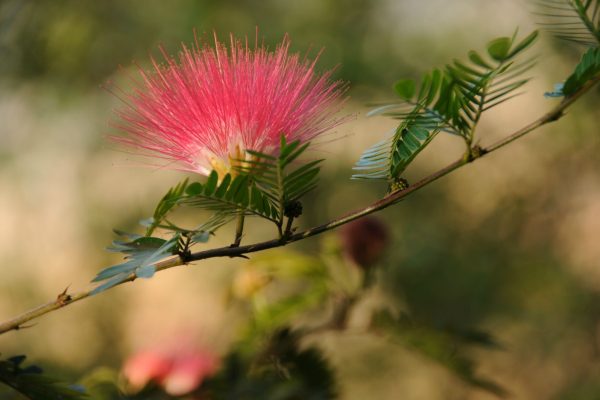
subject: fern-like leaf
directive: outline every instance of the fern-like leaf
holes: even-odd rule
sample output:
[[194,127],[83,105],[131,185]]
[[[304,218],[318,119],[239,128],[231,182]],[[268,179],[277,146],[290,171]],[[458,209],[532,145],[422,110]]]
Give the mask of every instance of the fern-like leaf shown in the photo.
[[587,82],[597,77],[600,73],[600,48],[596,47],[597,48],[591,48],[584,54],[572,75],[566,80],[562,89],[562,95],[569,96],[573,94]]
[[186,179],[177,185],[169,190],[156,206],[153,216],[151,218],[141,221],[142,224],[147,227],[146,236],[151,236],[155,229],[159,227],[168,213],[174,209],[178,202],[184,195],[188,185],[188,179]]
[[[399,126],[396,130],[394,135],[387,139],[378,143],[363,153],[361,157],[355,166],[353,170],[366,172],[354,174],[352,179],[387,179],[392,176],[399,176],[412,161],[442,129],[443,123],[435,118],[424,116],[417,113],[414,115],[406,118]],[[392,153],[390,158],[390,150]]]
[[600,0],[539,0],[535,2],[539,11],[537,13],[541,20],[540,25],[559,38],[565,40],[581,44],[587,46],[597,46],[600,42]]
[[533,32],[521,41],[516,43],[516,33],[511,37],[504,37],[493,40],[487,45],[487,57],[471,50],[467,62],[457,60],[441,69],[435,69],[424,77],[417,91],[415,82],[407,80],[398,82],[394,88],[402,100],[400,104],[387,105],[374,110],[370,115],[382,114],[392,116],[402,121],[392,137],[377,144],[369,149],[362,155],[354,169],[361,172],[352,176],[356,179],[386,179],[391,182],[397,180],[405,169],[439,132],[445,132],[463,137],[468,145],[472,143],[477,125],[483,113],[518,95],[518,91],[529,79],[521,76],[535,64],[532,59],[518,61],[517,58],[537,39],[537,32]]
[[320,163],[324,160],[316,160],[291,168],[294,163],[309,147],[309,143],[301,144],[299,140],[288,143],[282,134],[279,154],[275,156],[251,150],[246,152],[251,156],[249,160],[244,160],[236,167],[236,171],[245,176],[249,176],[255,182],[257,191],[265,195],[271,209],[271,215],[279,227],[283,223],[283,219],[288,213],[288,208],[297,202],[304,195],[316,187],[320,170]]
[[100,271],[91,282],[103,282],[90,293],[94,295],[127,281],[133,275],[138,278],[150,278],[156,273],[156,263],[172,255],[178,248],[180,241],[180,234],[176,233],[173,237],[168,240],[154,237],[138,237],[132,240],[124,241],[114,240],[108,251],[124,253],[126,261],[120,264],[109,267]]
[[259,216],[275,222],[280,216],[278,209],[274,207],[266,194],[259,190],[256,184],[251,176],[244,174],[240,174],[233,176],[229,173],[220,178],[216,171],[212,171],[207,180],[204,184],[197,182],[192,183],[188,185],[185,191],[185,195],[179,201],[180,203],[218,212],[222,216],[235,216],[241,213]]

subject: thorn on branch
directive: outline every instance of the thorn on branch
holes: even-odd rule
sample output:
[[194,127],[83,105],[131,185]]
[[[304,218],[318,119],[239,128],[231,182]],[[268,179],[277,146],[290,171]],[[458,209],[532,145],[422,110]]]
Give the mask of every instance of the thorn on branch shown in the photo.
[[34,324],[24,325],[25,324],[15,326],[13,329],[15,330],[19,330],[28,329],[33,327],[37,325],[36,323],[32,323]]
[[56,303],[60,306],[63,306],[69,303],[72,299],[71,295],[67,294],[68,288],[69,290],[70,285],[64,289],[64,291],[59,294],[56,299]]

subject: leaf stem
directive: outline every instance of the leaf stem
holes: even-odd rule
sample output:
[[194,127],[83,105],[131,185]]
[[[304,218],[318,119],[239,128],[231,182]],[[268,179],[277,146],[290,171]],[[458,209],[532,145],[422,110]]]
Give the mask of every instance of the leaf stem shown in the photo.
[[[396,203],[413,193],[449,174],[455,170],[505,146],[522,137],[528,133],[544,125],[557,121],[565,115],[564,111],[600,81],[600,76],[596,76],[548,112],[529,124],[485,148],[479,149],[478,156],[469,159],[461,158],[415,183],[403,190],[390,193],[366,207],[352,212],[326,223],[289,236],[282,236],[282,226],[278,225],[281,237],[267,241],[236,247],[229,246],[201,251],[190,254],[188,259],[184,260],[178,256],[167,259],[156,264],[156,272],[166,270],[189,262],[218,257],[242,257],[247,254],[283,246],[328,231],[364,216],[386,208]],[[94,289],[92,289],[75,294],[60,293],[56,299],[45,304],[40,305],[0,324],[0,334],[24,328],[26,323],[58,309],[89,297]],[[134,281],[137,277],[133,274],[123,283]]]
[[293,216],[289,216],[287,220],[286,227],[284,233],[285,236],[289,236],[291,234],[294,218]]

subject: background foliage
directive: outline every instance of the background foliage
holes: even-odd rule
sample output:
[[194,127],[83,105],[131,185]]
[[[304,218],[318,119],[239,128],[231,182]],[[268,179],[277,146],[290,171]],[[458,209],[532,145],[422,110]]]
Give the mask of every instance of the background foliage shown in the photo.
[[[474,0],[418,2],[346,0],[292,2],[270,1],[174,1],[167,9],[161,1],[105,1],[99,2],[6,0],[0,4],[0,139],[0,269],[0,317],[7,318],[19,310],[56,296],[69,283],[82,288],[99,269],[119,261],[102,250],[114,225],[133,232],[139,219],[149,216],[160,195],[182,177],[178,173],[132,168],[127,155],[107,149],[102,135],[112,130],[105,124],[115,100],[97,86],[121,79],[117,65],[127,69],[133,59],[144,63],[159,41],[175,52],[179,42],[192,40],[192,30],[253,35],[256,25],[267,43],[278,43],[283,32],[289,32],[296,50],[326,48],[319,65],[325,69],[340,63],[336,76],[350,82],[357,122],[338,130],[353,137],[320,145],[318,157],[327,159],[318,190],[309,194],[303,219],[305,226],[359,206],[385,192],[385,185],[346,182],[352,165],[364,148],[382,138],[396,123],[382,118],[365,120],[364,101],[395,102],[390,86],[401,77],[420,77],[434,65],[443,65],[472,49],[483,49],[488,39],[512,33],[517,24],[527,33],[535,26],[526,6],[516,1],[483,2]],[[392,304],[402,333],[395,342],[357,333],[322,333],[307,344],[318,344],[336,370],[341,396],[348,399],[393,398],[402,392],[405,398],[493,398],[480,376],[500,384],[518,399],[590,399],[600,392],[598,347],[600,271],[597,237],[600,232],[599,137],[596,91],[559,123],[419,193],[383,214],[394,238],[377,277],[384,289],[374,292],[363,307],[376,302]],[[234,301],[231,286],[242,267],[238,261],[218,259],[164,274],[160,279],[141,282],[44,319],[36,327],[0,337],[2,358],[23,353],[62,380],[72,383],[100,364],[116,369],[136,350],[188,336],[225,355],[251,314],[258,316],[254,331],[244,333],[250,338],[281,316],[276,309]],[[479,127],[482,142],[488,142],[528,121],[556,102],[541,95],[569,75],[582,52],[545,37],[537,48],[545,60],[531,72],[537,78],[528,88],[528,94],[495,110]],[[405,174],[409,180],[453,160],[465,151],[461,139],[447,136],[434,143]],[[334,257],[336,235],[294,246],[316,257]],[[271,237],[273,226],[267,223],[246,233],[258,239]],[[245,369],[244,358],[227,360],[233,371]],[[311,301],[317,304],[324,290],[319,286]],[[389,314],[381,314],[380,324],[391,323]],[[190,214],[183,213],[175,223],[185,222]],[[234,234],[225,231],[222,245]],[[307,271],[318,276],[319,267]]]

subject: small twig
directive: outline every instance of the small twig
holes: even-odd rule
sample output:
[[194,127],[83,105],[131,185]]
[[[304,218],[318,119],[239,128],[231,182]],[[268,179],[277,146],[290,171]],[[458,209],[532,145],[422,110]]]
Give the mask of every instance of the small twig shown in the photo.
[[185,236],[185,240],[182,244],[181,240],[178,247],[181,246],[181,248],[177,250],[175,254],[179,256],[182,261],[183,265],[188,263],[191,256],[190,246],[191,246],[192,239],[191,232],[188,232],[183,234],[184,238]]
[[294,218],[295,217],[289,217],[287,220],[286,227],[284,233],[284,235],[288,236],[292,233],[292,229]]
[[[402,190],[389,193],[381,199],[364,208],[357,210],[319,226],[292,235],[283,235],[282,226],[278,225],[280,238],[243,246],[230,246],[197,252],[190,254],[188,259],[184,260],[179,256],[170,258],[156,264],[156,272],[182,265],[184,263],[218,257],[243,257],[247,254],[273,248],[279,247],[320,234],[377,211],[387,208],[415,192],[445,176],[459,168],[505,146],[532,131],[542,126],[558,120],[564,116],[564,111],[578,99],[600,81],[600,75],[589,81],[571,96],[566,98],[549,112],[531,123],[487,147],[478,149],[478,157],[462,158],[456,161]],[[53,311],[89,297],[94,289],[71,295],[64,301],[53,301],[36,307],[14,318],[0,324],[0,334],[13,330],[19,329],[23,324]],[[133,274],[123,283],[135,280],[137,276]]]

